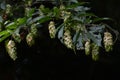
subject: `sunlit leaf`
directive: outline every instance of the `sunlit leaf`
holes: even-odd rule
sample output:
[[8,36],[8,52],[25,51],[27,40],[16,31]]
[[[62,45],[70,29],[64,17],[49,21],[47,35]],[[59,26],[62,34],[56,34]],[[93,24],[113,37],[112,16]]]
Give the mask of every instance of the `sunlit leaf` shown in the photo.
[[17,24],[20,25],[25,24],[27,20],[24,16],[24,18],[18,18],[17,20]]
[[10,23],[9,19],[8,21],[6,21],[5,20],[4,25],[6,25]]
[[33,18],[30,18],[27,20],[28,24],[32,24],[38,21],[43,18],[45,17],[43,16],[38,16],[38,17],[31,19]]
[[8,34],[9,32],[6,30],[0,32],[0,37],[1,37]]
[[26,10],[25,14],[26,13],[27,18],[28,17],[32,17],[35,11],[35,9],[33,8],[26,8],[25,12]]
[[60,10],[56,7],[54,7],[53,10],[53,15],[58,18],[60,13]]
[[47,22],[48,21],[52,19],[48,16],[46,16],[42,18],[38,21],[41,23]]
[[4,27],[7,29],[16,29],[17,26],[15,22],[12,22],[8,24]]
[[8,33],[7,34],[0,38],[0,42],[2,42],[3,41],[11,35],[12,34]]
[[45,15],[51,12],[52,11],[48,8],[43,8],[45,9],[41,9],[41,10]]

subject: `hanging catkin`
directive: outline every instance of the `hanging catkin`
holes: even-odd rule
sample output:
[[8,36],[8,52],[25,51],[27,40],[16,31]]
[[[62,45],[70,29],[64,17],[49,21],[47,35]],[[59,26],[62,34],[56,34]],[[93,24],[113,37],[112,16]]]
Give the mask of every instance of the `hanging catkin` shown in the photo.
[[63,37],[64,43],[68,49],[69,48],[72,49],[73,47],[72,39],[70,33],[70,31],[69,30],[65,30]]
[[16,46],[14,41],[13,40],[9,40],[6,46],[6,47],[8,53],[11,58],[11,59],[16,60],[17,58]]
[[26,39],[27,44],[30,46],[34,45],[35,41],[34,36],[32,33],[28,33],[30,34],[27,34]]
[[104,32],[104,36],[103,41],[106,52],[107,52],[111,51],[113,47],[112,48],[113,44],[113,41],[112,34],[108,32]]
[[36,24],[32,24],[31,27],[31,32],[34,36],[35,37],[39,36],[38,35],[38,32]]
[[90,44],[90,40],[89,40],[85,42],[85,54],[88,55],[90,54],[90,49],[91,45]]
[[55,38],[56,33],[55,24],[53,21],[50,21],[48,28],[49,29],[49,33],[51,38]]
[[95,60],[95,61],[99,59],[99,46],[97,44],[93,43],[92,46],[92,53],[91,51],[92,55],[92,59]]

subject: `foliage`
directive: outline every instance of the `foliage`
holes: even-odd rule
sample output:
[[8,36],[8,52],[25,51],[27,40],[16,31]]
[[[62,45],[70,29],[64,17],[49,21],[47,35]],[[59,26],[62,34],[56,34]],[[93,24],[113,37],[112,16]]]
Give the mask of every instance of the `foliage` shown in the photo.
[[[27,40],[26,41],[30,47],[35,44],[35,38],[39,37],[38,36],[38,32],[37,28],[43,23],[44,23],[48,24],[48,28],[51,39],[58,38],[67,48],[72,49],[76,54],[76,50],[85,50],[85,54],[88,55],[92,55],[93,60],[98,60],[99,52],[99,48],[103,48],[104,49],[108,52],[112,50],[112,47],[114,44],[113,32],[116,36],[115,39],[116,41],[118,33],[108,25],[102,22],[102,21],[107,20],[109,20],[109,18],[100,18],[95,15],[94,14],[89,12],[91,8],[84,6],[89,3],[85,2],[80,2],[76,0],[50,0],[47,2],[51,4],[51,7],[47,7],[47,4],[44,3],[47,1],[43,0],[36,0],[34,1],[30,0],[26,0],[18,1],[16,5],[11,5],[8,0],[1,2],[0,7],[0,16],[0,42],[7,41],[7,40],[12,41],[16,41],[13,43],[19,43],[23,40]],[[110,39],[108,34],[108,36],[104,36],[104,32],[105,34],[106,32],[110,34]],[[109,42],[110,40],[110,45],[106,43],[108,38]],[[15,58],[10,57],[14,60],[18,58],[17,57]],[[39,6],[35,6],[35,4],[39,4]],[[103,41],[103,39],[106,39],[106,41]],[[9,53],[10,53],[10,49],[8,52]],[[108,47],[106,50],[106,46]],[[47,23],[48,21],[49,23],[49,24]],[[11,53],[11,54],[15,54],[13,53]]]

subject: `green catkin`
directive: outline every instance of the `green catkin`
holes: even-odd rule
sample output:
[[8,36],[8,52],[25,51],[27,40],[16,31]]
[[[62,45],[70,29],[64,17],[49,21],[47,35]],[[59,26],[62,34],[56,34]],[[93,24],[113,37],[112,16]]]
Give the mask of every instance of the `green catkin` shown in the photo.
[[30,6],[32,5],[32,0],[28,0],[27,5]]
[[12,8],[10,4],[7,4],[6,7],[6,14],[12,13],[11,12],[11,10]]
[[90,54],[90,49],[91,47],[90,40],[89,40],[85,42],[85,54],[88,55]]
[[29,11],[30,13],[31,8],[27,7],[25,9],[25,16],[29,17],[30,16]]
[[65,14],[64,18],[64,22],[66,22],[69,18],[71,14],[71,12],[67,12],[67,11],[63,14]]
[[64,5],[60,5],[60,9],[59,7],[60,11],[60,16],[63,18],[65,15],[65,6]]
[[69,48],[72,49],[73,48],[73,44],[72,39],[70,33],[70,31],[69,30],[65,30],[63,37],[64,43],[68,49]]
[[71,14],[72,13],[65,10],[65,6],[64,5],[60,5],[60,15],[61,17],[64,21],[65,23],[67,21]]
[[11,59],[16,60],[17,58],[17,53],[16,49],[17,49],[14,41],[13,40],[9,40],[6,46],[7,51],[9,55],[11,58]]
[[92,46],[92,50],[91,55],[92,53],[92,58],[95,62],[96,61],[99,59],[99,46],[97,44],[93,43]]
[[105,32],[104,35],[103,41],[106,52],[108,52],[112,50],[113,48],[113,41],[112,34],[108,32]]
[[55,24],[53,21],[50,21],[48,28],[49,29],[49,33],[51,38],[55,38],[56,33]]
[[20,34],[16,33],[15,33],[13,34],[12,35],[12,36],[16,42],[20,43],[21,41],[21,39]]
[[30,47],[35,44],[35,42],[34,35],[32,33],[29,33],[28,35],[27,33],[26,40],[27,43]]
[[35,36],[33,37],[37,37],[38,33],[38,31],[36,25],[37,24],[32,24],[31,29],[31,33]]

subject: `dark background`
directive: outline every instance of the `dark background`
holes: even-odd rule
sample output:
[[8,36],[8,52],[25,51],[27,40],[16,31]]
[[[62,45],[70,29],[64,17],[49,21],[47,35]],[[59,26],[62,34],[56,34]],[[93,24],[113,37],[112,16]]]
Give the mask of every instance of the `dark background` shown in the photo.
[[[104,55],[105,56],[101,56],[99,61],[93,61],[90,56],[86,56],[84,55],[84,51],[77,51],[77,55],[74,54],[73,51],[69,50],[56,39],[57,40],[52,40],[48,37],[48,33],[44,32],[46,31],[46,28],[42,28],[40,31],[40,35],[43,35],[43,37],[37,40],[36,45],[30,48],[25,43],[25,42],[20,43],[22,44],[18,44],[18,58],[16,61],[12,61],[9,57],[5,50],[6,49],[2,46],[5,44],[1,44],[0,47],[0,80],[117,80],[115,79],[119,80],[120,78],[120,53],[120,40],[117,41],[112,52],[108,53],[103,52],[99,53]],[[111,22],[107,22],[111,25],[113,25],[111,27],[119,31],[120,33],[120,27],[119,29],[120,21],[120,9],[119,11],[120,5],[120,1],[118,0],[83,0],[91,2],[89,6],[91,6],[91,11],[100,17],[109,17],[113,19],[115,21]]]

